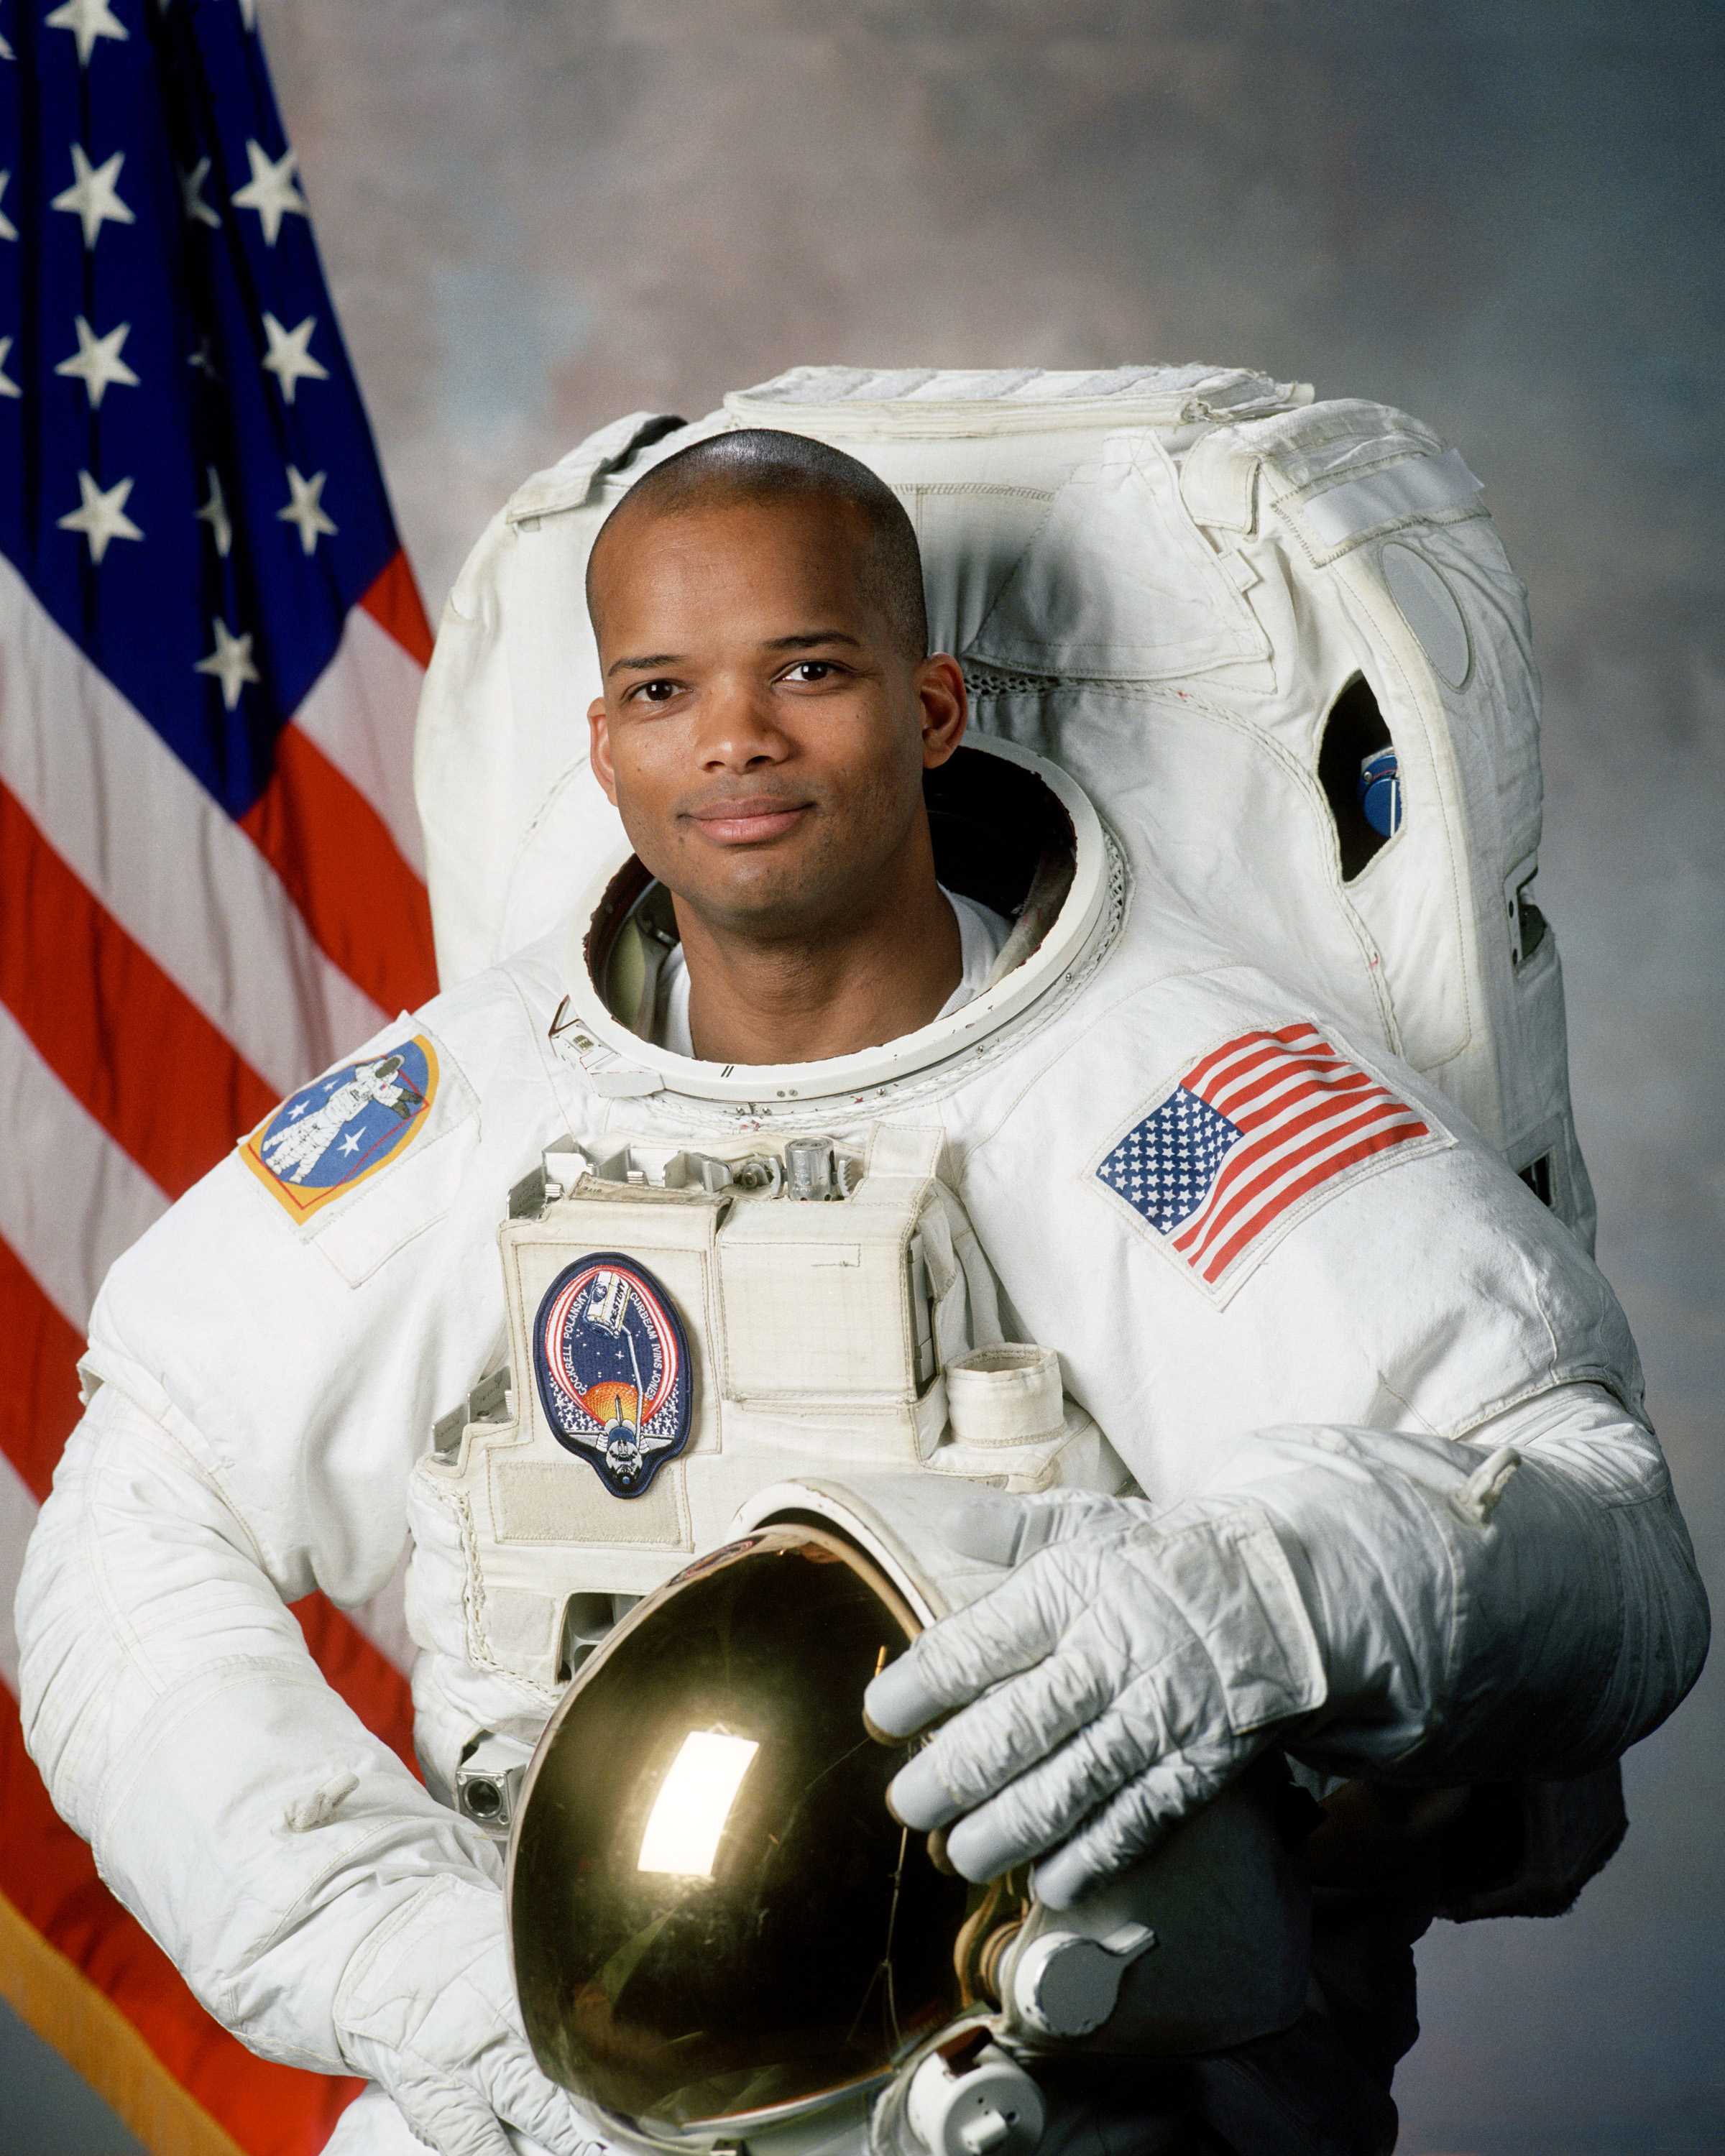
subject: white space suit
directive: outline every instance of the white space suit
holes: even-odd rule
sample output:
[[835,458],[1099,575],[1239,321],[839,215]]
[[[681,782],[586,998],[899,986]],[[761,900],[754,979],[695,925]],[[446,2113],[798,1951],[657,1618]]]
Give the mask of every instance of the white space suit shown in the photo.
[[[1702,1616],[1687,1547],[1653,1439],[1639,1419],[1640,1379],[1621,1313],[1579,1245],[1425,1085],[1170,918],[1120,937],[1117,901],[1087,930],[1046,1023],[1035,1004],[991,1036],[974,1016],[969,1052],[878,1087],[865,1108],[819,1094],[799,1118],[867,1155],[887,1132],[923,1133],[998,1277],[1013,1335],[1058,1344],[1070,1384],[1142,1489],[1161,1502],[1250,1503],[1275,1528],[1256,1612],[1234,1608],[1214,1647],[1229,1685],[1313,1718],[1303,1752],[1338,1772],[1389,1768],[1440,1780],[1575,1772],[1613,1756],[1669,1711],[1697,1663]],[[30,1743],[58,1799],[213,2012],[270,2056],[338,2072],[366,2062],[342,2020],[342,1989],[403,1904],[496,1879],[493,1847],[414,1782],[321,1683],[282,1604],[317,1587],[344,1603],[376,1593],[401,1556],[410,1474],[439,1414],[497,1361],[505,1318],[495,1246],[500,1199],[550,1148],[603,1161],[624,1143],[757,1149],[757,1120],[665,1091],[606,1098],[552,1029],[572,988],[561,938],[436,1000],[410,1026],[436,1040],[440,1081],[425,1133],[388,1169],[301,1229],[235,1159],[206,1178],[114,1270],[95,1317],[87,1368],[98,1389],[33,1540],[19,1609]],[[1229,1042],[1305,1022],[1410,1109],[1423,1133],[1338,1175],[1278,1216],[1245,1277],[1215,1292],[1117,1188],[1119,1149],[1186,1074]],[[422,1542],[411,1585],[432,1784],[448,1789],[463,1735],[532,1726],[556,1700],[556,1676],[469,1658],[475,1604],[457,1533]],[[639,1591],[685,1559],[680,1536],[624,1575],[569,1573],[567,1587]],[[1522,1462],[1493,1508],[1479,1502],[1473,1477],[1507,1444]]]
[[[1218,1587],[1196,1618],[1214,1709],[1235,1730],[1286,1722],[1289,1748],[1317,1769],[1438,1783],[1575,1774],[1612,1758],[1671,1710],[1699,1666],[1707,1614],[1620,1311],[1584,1249],[1446,1097],[1348,1014],[1219,940],[1144,856],[1114,844],[1068,776],[1043,776],[1078,834],[1075,876],[1030,955],[1009,945],[986,994],[888,1049],[829,1064],[742,1072],[691,1065],[639,1040],[609,1010],[582,956],[589,922],[629,887],[615,854],[571,926],[464,982],[366,1045],[370,1058],[429,1043],[436,1081],[408,1138],[376,1170],[304,1219],[238,1155],[190,1192],[113,1270],[95,1312],[85,1369],[93,1395],[33,1537],[18,1604],[26,1730],[56,1801],[213,2015],[271,2057],[382,2079],[442,2147],[495,2147],[443,2103],[438,2060],[507,2046],[507,2005],[476,1964],[470,1914],[497,1892],[496,1845],[445,1803],[465,1745],[485,1731],[528,1743],[558,1697],[567,1598],[639,1594],[716,1539],[751,1488],[833,1455],[1038,1486],[1133,1486],[1187,1523]],[[614,1496],[589,1460],[557,1449],[528,1380],[536,1291],[531,1209],[497,1241],[506,1198],[547,1157],[574,1200],[655,1228],[652,1277],[675,1281],[698,1373],[687,1443],[640,1498]],[[930,1319],[870,1419],[795,1373],[820,1317],[770,1336],[694,1282],[774,1281],[782,1249],[731,1272],[696,1173],[819,1133],[838,1147],[920,1235]],[[381,1589],[409,1538],[424,1789],[323,1684],[284,1604],[316,1588],[348,1604]],[[1058,1351],[1066,1402],[1005,1466],[952,1453],[941,1370],[1002,1337]],[[513,1420],[465,1419],[454,1455],[427,1451],[429,1432],[513,1348]],[[824,1310],[870,1278],[869,1233],[842,1233],[823,1207]],[[532,1437],[547,1472],[506,1485],[476,1466]],[[396,2147],[381,2097],[344,2147]],[[1251,1101],[1303,1103],[1286,1127],[1253,1122]]]

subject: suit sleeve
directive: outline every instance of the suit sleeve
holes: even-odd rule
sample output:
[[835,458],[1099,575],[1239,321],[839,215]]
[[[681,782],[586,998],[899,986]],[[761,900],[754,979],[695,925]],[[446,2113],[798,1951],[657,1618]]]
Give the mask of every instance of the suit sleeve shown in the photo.
[[268,2056],[326,2072],[348,2071],[331,2013],[341,1976],[355,1949],[417,1887],[439,1873],[485,1882],[495,1871],[485,1842],[436,1802],[326,1684],[249,1532],[206,1466],[115,1383],[105,1383],[69,1445],[31,1541],[18,1596],[23,1717],[28,1746],[63,1815],[92,1844],[103,1878],[177,1964],[208,2011]]
[[58,1808],[92,1845],[102,1875],[180,1969],[209,2011],[265,2055],[325,2071],[347,2071],[331,2013],[353,1952],[403,1902],[438,1876],[495,1887],[496,1862],[488,1841],[440,1805],[323,1681],[287,1604],[316,1589],[352,1605],[383,1585],[406,1543],[405,1484],[436,1415],[465,1393],[495,1354],[501,1310],[492,1236],[498,1202],[546,1113],[536,1096],[511,1101],[513,1152],[492,1158],[483,1142],[476,1097],[445,1045],[427,1124],[394,1161],[311,1219],[296,1221],[242,1156],[232,1156],[173,1208],[111,1271],[93,1316],[85,1372],[94,1398],[65,1454],[29,1543],[18,1603],[26,1738]]
[[1495,1415],[1459,1440],[1339,1424],[1269,1426],[1231,1445],[1204,1491],[1174,1512],[1251,1507],[1269,1521],[1299,1583],[1323,1667],[1325,1698],[1292,1744],[1298,1755],[1328,1771],[1439,1783],[1568,1778],[1609,1763],[1658,1725],[1679,1703],[1699,1672],[1709,1638],[1707,1599],[1660,1450],[1650,1430],[1600,1386],[1568,1384]]
[[[1430,1124],[1430,1137],[1317,1184],[1221,1284],[1205,1280],[1105,1173],[1121,1137],[1166,1096],[1142,1076],[1245,1026],[1285,1024],[1290,1004],[1261,985],[1248,1000],[1197,981],[1119,1014],[1027,1090],[1014,1117],[973,1157],[966,1199],[1025,1334],[1060,1348],[1070,1383],[1168,1522],[1253,1507],[1269,1517],[1298,1580],[1322,1661],[1324,1698],[1302,1724],[1301,1743],[1327,1767],[1438,1780],[1569,1776],[1609,1760],[1671,1712],[1697,1674],[1707,1645],[1708,1607],[1659,1445],[1644,1418],[1640,1368],[1623,1312],[1586,1252],[1430,1086],[1389,1058],[1358,1059]],[[1061,1163],[1064,1197],[1045,1209],[1034,1249],[1014,1224],[1027,1160]],[[1252,1639],[1217,1647],[1239,1665],[1224,1676],[1250,1689]]]

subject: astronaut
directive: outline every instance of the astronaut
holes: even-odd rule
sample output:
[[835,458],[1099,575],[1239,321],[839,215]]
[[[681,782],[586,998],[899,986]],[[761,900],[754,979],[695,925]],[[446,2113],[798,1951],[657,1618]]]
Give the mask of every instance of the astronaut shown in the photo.
[[[914,532],[891,492],[860,464],[798,436],[741,430],[659,463],[613,512],[588,572],[604,685],[589,714],[593,766],[629,838],[564,929],[440,997],[366,1047],[376,1071],[413,1041],[434,1045],[422,1111],[388,1162],[305,1215],[240,1157],[217,1168],[116,1265],[92,1317],[82,1421],[33,1535],[18,1607],[27,1734],[56,1802],[212,2013],[264,2056],[373,2083],[337,2131],[338,2150],[591,2153],[602,2133],[533,2063],[509,1978],[496,1844],[448,1800],[479,1738],[528,1748],[608,1617],[724,1539],[737,1505],[783,1475],[882,1467],[980,1479],[1027,1509],[1023,1562],[880,1673],[868,1712],[889,1736],[949,1717],[893,1782],[892,1807],[976,1881],[1027,1862],[1049,1907],[1081,1901],[1273,1750],[1394,1792],[1579,1774],[1614,1759],[1677,1705],[1704,1656],[1707,1612],[1616,1302],[1580,1246],[1430,1084],[1129,875],[1081,789],[1029,754],[968,747],[960,667],[928,649]],[[1234,2061],[1232,2097],[1167,2133],[1144,2087],[1060,2083],[1047,2148],[1383,2149],[1394,2137],[1388,2070],[1408,2040],[1362,2008],[1424,1918],[1393,1900],[1385,1933],[1349,1919],[1357,1963],[1320,1962],[1314,2010],[1281,2050]],[[388,1579],[409,1534],[422,1787],[323,1683],[285,1605],[315,1588],[352,1604]],[[1030,847],[1014,913],[938,857],[924,790],[937,777],[1023,809],[973,860]],[[634,1491],[606,1481],[606,1431],[621,1419],[663,1439]],[[478,1379],[507,1367],[509,1404],[459,1412]]]

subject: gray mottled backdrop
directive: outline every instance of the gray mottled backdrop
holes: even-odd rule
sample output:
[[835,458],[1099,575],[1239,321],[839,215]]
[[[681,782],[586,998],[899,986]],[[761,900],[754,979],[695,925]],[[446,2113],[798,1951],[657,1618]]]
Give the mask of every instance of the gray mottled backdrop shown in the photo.
[[[804,361],[1086,367],[1142,359],[1237,361],[1409,408],[1464,448],[1532,591],[1547,688],[1548,824],[1541,888],[1568,957],[1579,1117],[1599,1190],[1602,1259],[1637,1325],[1657,1419],[1716,1590],[1725,1576],[1725,1474],[1719,1460],[1725,804],[1721,217],[1725,209],[1725,8],[1471,0],[1343,7],[1141,0],[278,0],[261,11],[284,106],[409,548],[435,608],[471,538],[519,478],[629,408],[702,412],[724,391]],[[1567,1920],[1440,1929],[1424,1948],[1425,2037],[1402,2077],[1408,2151],[1636,2155],[1725,2148],[1725,1671],[1714,1671],[1682,1714],[1627,1763],[1634,1830],[1623,1856]]]

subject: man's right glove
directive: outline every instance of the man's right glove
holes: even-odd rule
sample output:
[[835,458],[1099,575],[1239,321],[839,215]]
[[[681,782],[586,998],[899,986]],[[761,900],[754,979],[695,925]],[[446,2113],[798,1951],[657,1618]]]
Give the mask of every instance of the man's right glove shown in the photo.
[[914,1830],[952,1825],[947,1853],[961,1874],[979,1881],[1039,1858],[1034,1890],[1050,1907],[1063,1908],[1147,1851],[1173,1824],[1214,1797],[1285,1722],[1316,1709],[1324,1699],[1323,1661],[1292,1570],[1263,1511],[1235,1501],[1157,1514],[1144,1501],[1060,1496],[1022,1499],[1015,1568],[999,1586],[928,1630],[869,1685],[865,1712],[887,1738],[907,1738],[951,1709],[962,1709],[898,1774],[887,1794],[894,1815]]
[[499,1892],[447,1876],[424,1885],[371,1933],[352,1955],[335,1998],[334,2016],[342,2051],[351,2067],[385,2088],[415,2133],[443,2156],[515,2156],[506,2124],[556,2156],[605,2156],[606,2145],[567,2094],[540,2073],[526,2042],[514,1990]]

